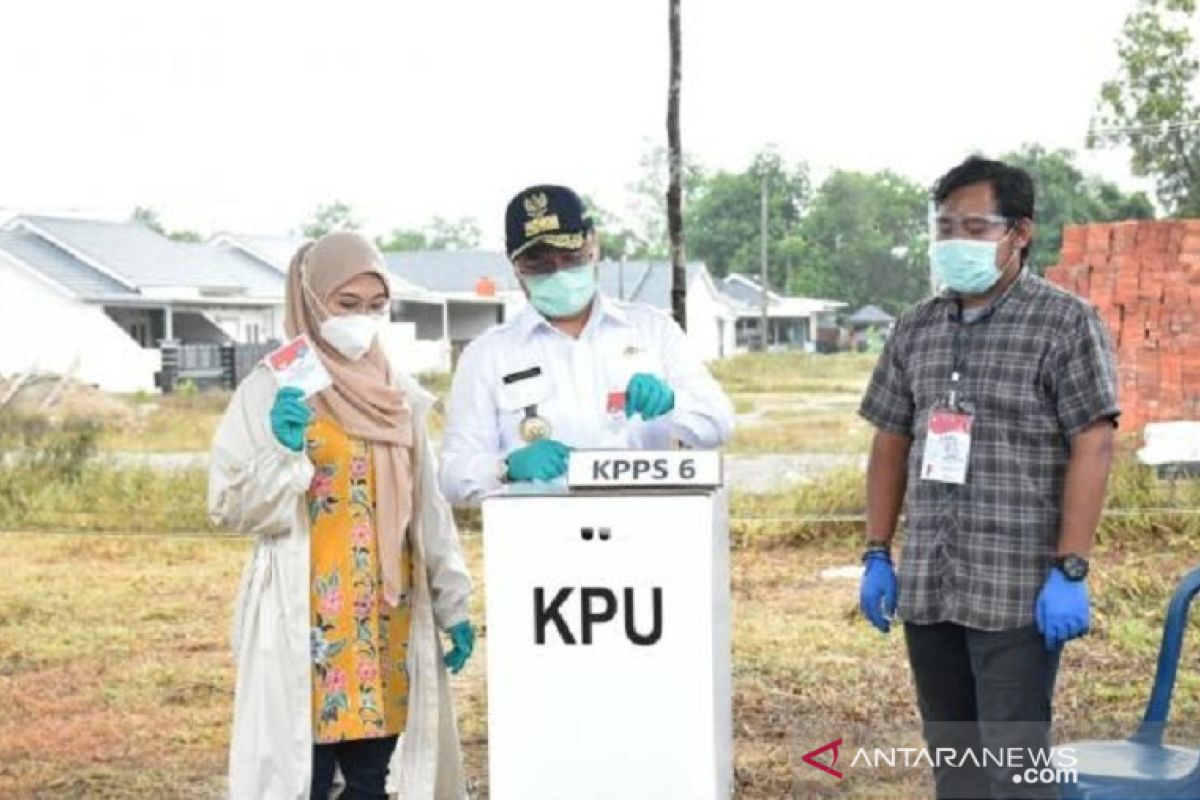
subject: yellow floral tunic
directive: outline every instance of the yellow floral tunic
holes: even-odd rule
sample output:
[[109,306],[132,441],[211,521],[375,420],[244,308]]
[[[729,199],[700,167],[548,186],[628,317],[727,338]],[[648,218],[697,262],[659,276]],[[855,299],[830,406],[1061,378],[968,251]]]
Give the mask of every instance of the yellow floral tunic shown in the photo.
[[[407,718],[408,680],[406,662],[410,622],[410,599],[405,595],[396,609],[385,605],[374,525],[374,472],[370,443],[347,436],[333,420],[321,417],[309,427],[306,449],[316,469],[307,497],[311,528],[311,581],[310,606],[313,673],[313,707],[314,743],[321,744],[398,735],[404,730]],[[409,586],[412,567],[406,547],[403,569]]]

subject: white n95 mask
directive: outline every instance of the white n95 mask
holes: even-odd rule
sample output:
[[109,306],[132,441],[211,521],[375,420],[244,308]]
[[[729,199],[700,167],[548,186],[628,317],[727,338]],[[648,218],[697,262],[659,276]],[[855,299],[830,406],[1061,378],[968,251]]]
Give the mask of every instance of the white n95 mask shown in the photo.
[[352,314],[329,316],[319,324],[322,338],[347,359],[355,361],[363,357],[370,349],[378,333],[382,317],[378,315]]

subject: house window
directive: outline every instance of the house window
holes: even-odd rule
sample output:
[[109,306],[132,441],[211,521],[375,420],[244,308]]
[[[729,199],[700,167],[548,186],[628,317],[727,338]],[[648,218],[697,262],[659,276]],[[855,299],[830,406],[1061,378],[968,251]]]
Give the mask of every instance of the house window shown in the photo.
[[130,335],[141,347],[145,348],[149,347],[149,332],[148,325],[144,322],[130,322],[128,329]]
[[246,326],[246,339],[247,343],[256,344],[260,343],[260,326],[256,323],[248,323]]

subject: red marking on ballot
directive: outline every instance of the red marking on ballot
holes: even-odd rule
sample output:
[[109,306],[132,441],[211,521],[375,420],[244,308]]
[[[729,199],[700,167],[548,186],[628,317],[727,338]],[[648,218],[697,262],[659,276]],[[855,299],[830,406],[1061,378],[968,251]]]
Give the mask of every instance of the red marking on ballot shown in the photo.
[[[817,769],[827,773],[839,779],[844,778],[843,773],[832,768],[837,764],[839,753],[839,749],[843,742],[843,738],[840,738],[827,744],[804,755],[802,759],[805,763]],[[816,760],[816,757],[827,751],[832,751],[832,759],[829,765]]]
[[932,412],[929,425],[930,432],[936,435],[957,434],[969,434],[973,419],[971,415],[941,409]]
[[268,361],[273,370],[279,371],[285,369],[293,363],[306,355],[308,350],[308,342],[305,336],[300,336],[283,346],[268,355]]
[[622,391],[620,392],[609,392],[607,398],[607,403],[606,412],[611,414],[625,411],[626,401],[626,393]]

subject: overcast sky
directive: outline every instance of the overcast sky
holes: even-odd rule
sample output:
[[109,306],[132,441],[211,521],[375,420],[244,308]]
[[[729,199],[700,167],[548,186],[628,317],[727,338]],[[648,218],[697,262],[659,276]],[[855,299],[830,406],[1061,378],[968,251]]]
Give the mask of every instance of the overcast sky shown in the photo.
[[[503,204],[525,184],[566,182],[616,212],[625,212],[639,157],[651,143],[664,142],[668,56],[665,0],[447,0],[320,3],[303,1],[13,0],[0,13],[0,91],[5,111],[0,127],[0,217],[29,211],[124,218],[135,205],[156,207],[169,227],[282,234],[297,226],[318,203],[337,198],[352,204],[372,232],[421,225],[434,215],[477,217],[490,247],[500,246]],[[1003,3],[954,0],[684,0],[684,148],[708,168],[740,169],[768,142],[789,158],[807,160],[818,177],[832,168],[894,169],[926,183],[974,148],[996,153],[1027,141],[1081,149],[1100,84],[1116,72],[1115,40],[1134,0],[1009,0]],[[1131,187],[1125,153],[1082,154],[1083,166]]]

